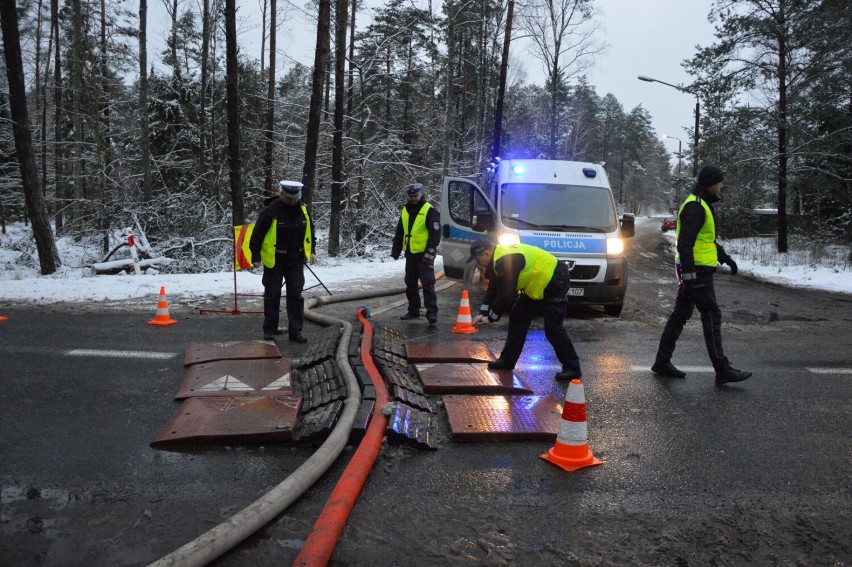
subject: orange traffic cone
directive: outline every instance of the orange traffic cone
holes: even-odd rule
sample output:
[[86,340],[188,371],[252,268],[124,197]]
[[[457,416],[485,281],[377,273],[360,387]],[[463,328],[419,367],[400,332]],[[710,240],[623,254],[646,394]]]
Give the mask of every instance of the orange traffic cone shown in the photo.
[[0,316],[0,321],[6,321],[7,319],[7,317],[5,316]]
[[555,444],[546,454],[538,456],[569,472],[582,468],[602,464],[602,461],[596,458],[589,449],[585,402],[583,385],[579,379],[575,379],[570,382],[567,392],[561,419],[562,419]]
[[464,333],[468,334],[478,332],[472,321],[468,290],[463,290],[456,324],[454,326],[451,331],[455,333]]
[[153,320],[148,321],[148,324],[153,325],[164,326],[177,323],[178,321],[170,318],[164,286],[161,286],[159,294],[159,300],[157,306],[156,314]]

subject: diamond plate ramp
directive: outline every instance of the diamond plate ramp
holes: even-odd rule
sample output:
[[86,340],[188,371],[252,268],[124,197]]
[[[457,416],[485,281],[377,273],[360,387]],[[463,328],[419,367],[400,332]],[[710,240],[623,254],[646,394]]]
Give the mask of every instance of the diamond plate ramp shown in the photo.
[[339,417],[343,410],[343,402],[339,400],[333,402],[305,412],[300,415],[294,438],[297,443],[304,445],[320,446],[325,440],[331,432]]
[[422,381],[424,393],[431,394],[530,395],[534,393],[519,380],[512,370],[489,370],[485,364],[454,363],[422,364],[415,365]]
[[275,343],[267,341],[235,341],[220,343],[189,343],[186,348],[184,360],[184,366],[221,360],[236,360],[282,358],[281,352]]
[[184,401],[149,446],[154,447],[194,444],[274,443],[286,443],[292,439],[297,417],[302,398],[268,397],[242,397],[220,398],[209,397],[205,398],[190,398]]
[[485,343],[478,342],[458,342],[448,343],[406,343],[406,355],[409,363],[420,363],[429,362],[433,363],[444,362],[489,362],[496,358]]
[[538,396],[477,396],[447,395],[442,398],[449,418],[452,440],[459,442],[476,442],[525,440],[554,441],[561,424],[561,406],[552,397]]
[[240,396],[292,396],[290,359],[279,358],[276,359],[226,360],[195,364],[189,367],[184,380],[175,398],[179,400],[191,397],[223,396],[227,397]]
[[435,414],[418,410],[403,403],[396,403],[388,419],[388,425],[386,429],[387,440],[389,445],[406,445],[422,449],[437,449],[438,428]]

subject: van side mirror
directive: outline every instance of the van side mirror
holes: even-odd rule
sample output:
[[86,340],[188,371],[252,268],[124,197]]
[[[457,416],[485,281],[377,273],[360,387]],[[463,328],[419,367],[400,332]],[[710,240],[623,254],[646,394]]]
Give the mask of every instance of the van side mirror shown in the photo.
[[630,213],[626,213],[622,215],[621,224],[621,236],[625,238],[629,238],[635,236],[635,216]]
[[475,232],[485,232],[493,229],[494,225],[494,215],[489,211],[484,211],[472,216],[472,227]]

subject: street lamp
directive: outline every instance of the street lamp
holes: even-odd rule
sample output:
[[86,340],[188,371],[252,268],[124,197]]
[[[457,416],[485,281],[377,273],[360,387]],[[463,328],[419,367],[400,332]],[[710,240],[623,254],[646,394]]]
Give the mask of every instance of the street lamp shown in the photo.
[[664,134],[662,136],[663,139],[673,139],[679,141],[678,158],[678,168],[677,173],[679,177],[681,173],[682,153],[682,139]]
[[695,118],[693,150],[693,178],[697,177],[698,165],[698,152],[699,130],[699,110],[700,112],[699,98],[698,94],[687,89],[682,86],[669,83],[649,77],[640,75],[637,79],[647,82],[657,82],[671,87],[685,93],[690,94],[696,97],[695,112]]

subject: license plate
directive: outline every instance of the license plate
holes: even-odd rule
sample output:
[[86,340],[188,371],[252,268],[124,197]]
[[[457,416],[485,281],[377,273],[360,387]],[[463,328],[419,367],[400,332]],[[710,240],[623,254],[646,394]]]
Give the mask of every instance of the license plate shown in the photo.
[[573,288],[569,288],[567,295],[570,296],[580,297],[584,296],[584,288],[578,287],[571,287]]

